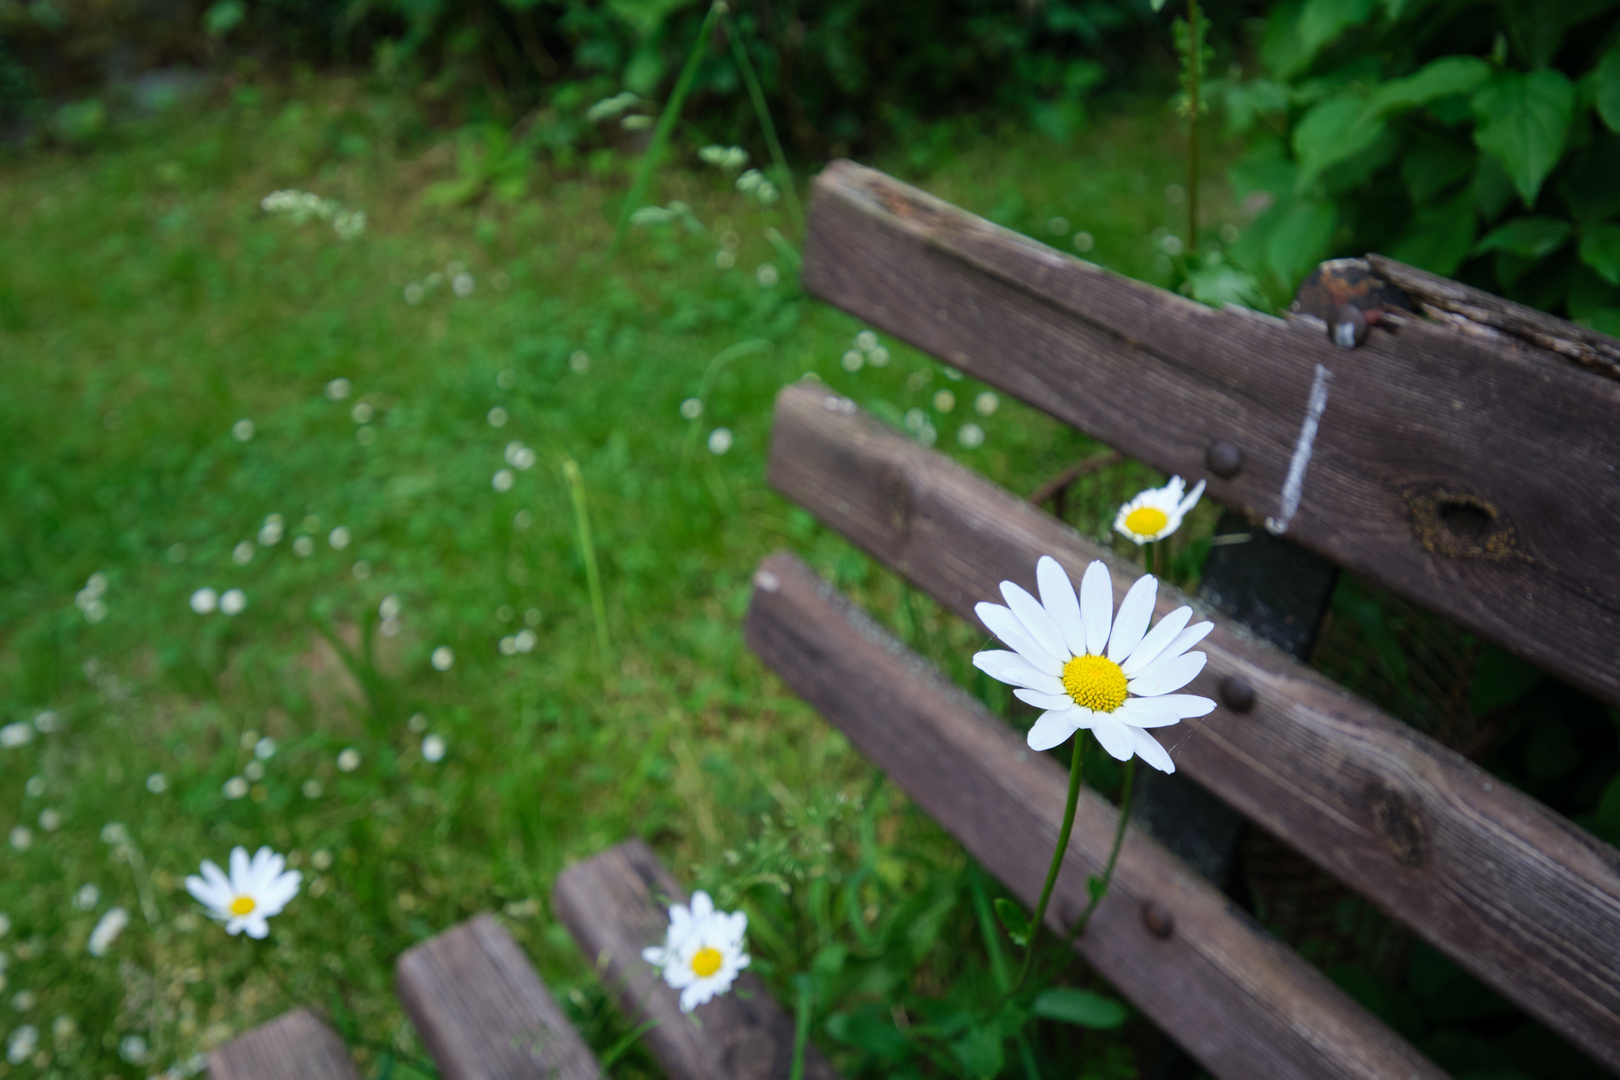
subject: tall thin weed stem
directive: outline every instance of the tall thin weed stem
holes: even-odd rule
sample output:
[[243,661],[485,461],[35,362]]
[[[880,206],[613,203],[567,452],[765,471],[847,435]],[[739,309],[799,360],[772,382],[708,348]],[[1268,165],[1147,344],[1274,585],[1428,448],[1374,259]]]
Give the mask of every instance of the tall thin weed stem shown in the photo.
[[805,233],[805,221],[802,207],[759,80],[741,38],[735,20],[731,20],[730,40],[733,54],[744,79],[757,117],[770,150],[781,187],[785,194],[788,208],[800,237]]
[[576,462],[571,458],[564,461],[562,466],[565,478],[569,486],[576,522],[576,542],[585,567],[603,677],[606,681],[609,669],[610,652],[605,605],[587,505],[585,488],[581,472]]

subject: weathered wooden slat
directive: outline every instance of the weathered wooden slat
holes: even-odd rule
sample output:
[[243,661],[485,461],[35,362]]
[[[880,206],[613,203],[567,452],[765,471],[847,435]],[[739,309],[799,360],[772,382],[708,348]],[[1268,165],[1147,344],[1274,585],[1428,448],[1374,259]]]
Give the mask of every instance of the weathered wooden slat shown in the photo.
[[314,1012],[307,1008],[299,1008],[245,1033],[211,1052],[208,1061],[208,1074],[211,1080],[361,1080],[341,1040]]
[[[632,839],[562,872],[554,888],[552,908],[588,957],[594,960],[631,1023],[655,1022],[642,1038],[672,1080],[789,1080],[792,1061],[795,1025],[752,974],[745,971],[727,992],[687,1015],[679,1011],[679,997],[641,956],[644,947],[663,943],[671,903],[688,903],[688,896],[644,842]],[[803,1075],[808,1080],[838,1080],[838,1075],[813,1044],[808,1047]]]
[[[1620,383],[1496,334],[1468,334],[1412,315],[1386,316],[1359,349],[1340,349],[1310,320],[1283,321],[1236,309],[1217,311],[1072,258],[1004,230],[872,170],[836,161],[817,179],[803,273],[809,291],[1165,472],[1208,477],[1212,497],[1270,519],[1274,529],[1503,645],[1577,685],[1620,703],[1620,462]],[[1206,457],[1218,441],[1238,451],[1218,476],[1206,469]],[[1321,406],[1313,441],[1303,439],[1313,397]]]
[[396,965],[396,990],[405,1009],[446,1080],[597,1080],[601,1072],[594,1058],[532,968],[519,946],[491,914],[482,914],[402,953]]
[[[1253,710],[1240,714],[1223,707],[1202,722],[1156,730],[1182,769],[1250,818],[1392,913],[1466,968],[1609,1066],[1620,1065],[1620,854],[1550,810],[1496,780],[1470,761],[1401,724],[1216,614],[1216,631],[1200,646],[1210,659],[1193,690],[1221,701],[1228,676],[1245,680],[1253,690]],[[1139,572],[1067,527],[945,457],[920,446],[816,384],[799,384],[779,394],[769,469],[770,483],[968,620],[977,601],[996,598],[998,583],[1007,578],[1033,589],[1037,557],[1053,554],[1077,581],[1090,561],[1101,557],[1112,566],[1117,598]],[[1168,587],[1160,587],[1160,615],[1187,600]]]
[[[768,558],[758,572],[744,634],[753,649],[992,872],[1031,906],[1040,891],[1061,821],[1066,788],[1065,771],[1046,756],[1027,751],[1020,737],[856,609],[791,554]],[[1134,826],[1129,830],[1111,887],[1077,946],[1101,973],[1214,1074],[1225,1080],[1436,1077],[1445,1075],[1307,963],[1233,908],[1223,895]],[[1062,934],[1088,901],[1086,878],[1102,872],[1117,822],[1117,810],[1089,790],[1082,799],[1047,921]]]

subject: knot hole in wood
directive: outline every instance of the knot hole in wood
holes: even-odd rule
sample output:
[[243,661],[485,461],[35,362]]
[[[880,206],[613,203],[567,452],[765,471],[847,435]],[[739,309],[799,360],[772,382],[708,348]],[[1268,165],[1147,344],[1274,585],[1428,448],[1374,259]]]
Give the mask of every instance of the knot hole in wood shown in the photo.
[[1384,840],[1391,853],[1399,864],[1415,868],[1423,866],[1427,860],[1429,848],[1426,830],[1418,810],[1401,794],[1376,783],[1366,789],[1365,797],[1374,828]]
[[1443,487],[1407,491],[1405,498],[1411,511],[1414,534],[1426,552],[1452,558],[1503,560],[1519,555],[1514,529],[1503,520],[1499,508],[1490,501],[1470,493]]

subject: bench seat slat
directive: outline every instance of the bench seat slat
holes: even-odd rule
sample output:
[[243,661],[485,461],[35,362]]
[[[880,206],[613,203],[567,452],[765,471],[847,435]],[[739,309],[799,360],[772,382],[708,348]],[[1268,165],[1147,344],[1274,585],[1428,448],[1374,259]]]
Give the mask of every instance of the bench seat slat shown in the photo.
[[[795,1025],[752,974],[745,971],[727,992],[687,1015],[679,1011],[678,996],[640,955],[645,946],[664,943],[669,903],[688,903],[689,897],[643,841],[630,840],[563,871],[554,887],[553,910],[589,958],[596,962],[631,1023],[655,1022],[641,1038],[673,1080],[789,1080]],[[813,1044],[809,1045],[803,1075],[808,1080],[839,1080],[838,1075]]]
[[211,1080],[361,1080],[341,1040],[314,1012],[300,1007],[235,1038],[209,1055],[208,1074]]
[[597,1080],[601,1073],[592,1054],[568,1022],[515,941],[491,914],[480,915],[402,953],[396,968],[397,995],[446,1080]]
[[[1285,321],[1235,309],[1219,311],[1075,259],[991,224],[871,169],[835,161],[816,179],[803,276],[807,291],[1167,473],[1208,478],[1214,499],[1285,523],[1288,536],[1601,696],[1620,704],[1620,473],[1620,382],[1480,326],[1468,332],[1413,316],[1387,320],[1352,352],[1329,343],[1319,321]],[[1309,402],[1322,374],[1323,407],[1297,488],[1291,481]],[[1205,456],[1217,440],[1242,451],[1241,469],[1230,478],[1209,475]],[[1620,342],[1570,326],[1571,335],[1603,339],[1620,355]]]
[[[1209,665],[1188,690],[1219,700],[1221,679],[1239,675],[1257,690],[1254,711],[1239,716],[1221,707],[1206,719],[1155,730],[1186,774],[1402,921],[1488,984],[1618,1072],[1620,1060],[1620,853],[1455,753],[1367,704],[1217,614],[1215,631],[1201,644]],[[1050,553],[1078,581],[1088,563],[1100,557],[1112,565],[1117,604],[1139,571],[1049,516],[936,452],[924,448],[814,383],[788,387],[778,396],[769,483],[970,622],[975,602],[998,597],[998,583],[1009,578],[1033,590],[1037,557]],[[1168,586],[1160,586],[1158,616],[1189,600]]]
[[[1058,763],[1024,748],[1021,738],[853,606],[793,556],[780,553],[761,566],[744,630],[751,647],[1004,883],[1032,906],[1044,880],[1063,810],[1067,779]],[[1219,891],[1132,825],[1111,888],[1077,946],[1087,959],[1182,1047],[1222,1080],[1247,1080],[1259,1076],[1290,1080],[1435,1080],[1446,1075],[1298,956],[1237,911]],[[1069,849],[1047,916],[1051,929],[1062,934],[1085,907],[1088,877],[1102,873],[1117,822],[1116,808],[1087,790],[1077,813]],[[1149,904],[1174,922],[1168,937],[1155,937],[1144,915]]]

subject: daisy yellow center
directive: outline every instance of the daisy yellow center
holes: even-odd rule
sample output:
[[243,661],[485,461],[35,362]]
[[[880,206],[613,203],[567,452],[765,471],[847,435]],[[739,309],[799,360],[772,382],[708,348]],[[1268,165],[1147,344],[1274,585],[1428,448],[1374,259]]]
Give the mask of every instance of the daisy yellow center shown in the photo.
[[1072,657],[1063,668],[1062,679],[1065,690],[1076,704],[1096,712],[1110,713],[1118,709],[1127,699],[1127,679],[1118,663],[1098,654]]
[[694,973],[700,977],[709,977],[721,968],[722,960],[721,952],[713,948],[705,946],[696,952],[691,961],[691,967]]
[[1132,511],[1125,519],[1125,528],[1138,535],[1155,535],[1168,524],[1168,516],[1164,511],[1157,508],[1144,506]]
[[245,916],[253,912],[257,905],[255,900],[250,896],[242,895],[233,899],[228,908],[229,912],[236,917]]

